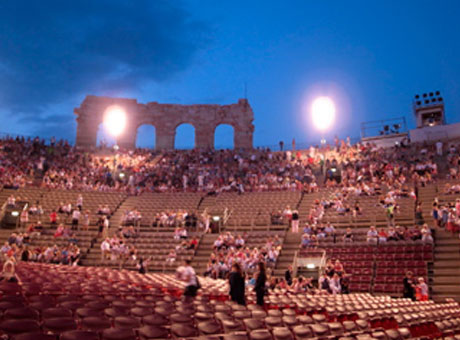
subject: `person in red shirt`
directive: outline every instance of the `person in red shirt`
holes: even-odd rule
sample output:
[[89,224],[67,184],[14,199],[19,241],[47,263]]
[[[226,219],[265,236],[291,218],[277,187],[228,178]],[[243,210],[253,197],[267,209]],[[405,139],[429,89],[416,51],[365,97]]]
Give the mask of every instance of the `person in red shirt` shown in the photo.
[[56,225],[57,224],[57,220],[58,218],[57,214],[55,210],[53,210],[50,214],[49,216],[50,222],[52,225]]
[[194,239],[193,237],[189,244],[189,248],[187,249],[196,249],[196,248],[198,244],[198,240],[194,237]]

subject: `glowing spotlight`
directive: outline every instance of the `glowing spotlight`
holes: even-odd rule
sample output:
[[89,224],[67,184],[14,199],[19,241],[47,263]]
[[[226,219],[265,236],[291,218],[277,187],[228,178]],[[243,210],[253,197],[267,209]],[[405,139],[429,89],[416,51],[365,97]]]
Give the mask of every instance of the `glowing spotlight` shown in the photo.
[[306,265],[307,269],[315,269],[315,264],[313,263],[309,263]]
[[332,100],[328,97],[320,97],[315,99],[313,103],[311,108],[312,114],[312,119],[313,123],[318,130],[324,131],[330,127],[334,121],[335,117],[335,106]]
[[126,123],[126,115],[125,111],[121,108],[117,106],[111,106],[105,111],[104,118],[104,126],[107,132],[111,134],[112,136],[116,137],[123,133]]

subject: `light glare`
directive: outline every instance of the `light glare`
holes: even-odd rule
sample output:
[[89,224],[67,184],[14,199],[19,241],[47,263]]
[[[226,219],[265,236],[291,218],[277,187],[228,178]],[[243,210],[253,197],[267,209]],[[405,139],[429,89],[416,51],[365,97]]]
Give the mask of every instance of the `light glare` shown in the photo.
[[117,106],[110,106],[106,111],[104,117],[104,126],[106,130],[110,134],[115,137],[119,136],[124,131],[126,124],[126,115],[125,111],[121,108]]
[[320,97],[315,99],[313,103],[311,108],[312,114],[312,119],[313,123],[318,130],[324,131],[330,127],[334,121],[335,117],[335,106],[332,100],[328,97]]

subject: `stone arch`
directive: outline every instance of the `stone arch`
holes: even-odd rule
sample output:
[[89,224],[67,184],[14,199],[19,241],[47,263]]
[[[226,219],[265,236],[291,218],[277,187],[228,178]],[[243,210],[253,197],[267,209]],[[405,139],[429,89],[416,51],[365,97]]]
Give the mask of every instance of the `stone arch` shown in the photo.
[[136,147],[139,148],[143,148],[154,149],[156,146],[156,128],[154,124],[150,123],[145,123],[139,125],[136,130]]
[[227,123],[223,123],[217,125],[214,130],[214,149],[234,149],[235,143],[235,129],[233,125]]
[[178,123],[174,129],[175,134],[174,139],[174,149],[192,149],[196,147],[196,130],[195,125],[189,122],[182,122]]
[[214,131],[216,126],[220,124],[231,124],[234,128],[234,149],[249,149],[253,148],[254,117],[252,109],[246,99],[240,99],[237,103],[226,105],[201,104],[195,105],[160,104],[156,102],[151,102],[144,104],[139,103],[133,99],[91,96],[87,96],[79,107],[75,108],[74,112],[77,117],[77,130],[76,147],[86,149],[95,147],[97,143],[97,132],[99,125],[102,121],[105,110],[112,105],[120,106],[127,112],[128,120],[124,132],[118,137],[117,143],[120,147],[130,149],[135,148],[137,132],[139,126],[147,123],[156,126],[156,136],[155,149],[168,150],[174,149],[174,144],[176,129],[181,123],[191,123],[195,129],[195,147],[201,149],[210,149],[214,147]]

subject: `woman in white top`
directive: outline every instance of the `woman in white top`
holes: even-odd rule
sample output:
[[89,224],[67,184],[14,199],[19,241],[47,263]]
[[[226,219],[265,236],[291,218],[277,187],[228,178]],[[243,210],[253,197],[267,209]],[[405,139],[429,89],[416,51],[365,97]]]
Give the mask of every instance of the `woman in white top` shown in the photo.
[[15,269],[15,261],[13,257],[9,257],[7,261],[4,263],[2,273],[0,280],[1,281],[13,282],[17,282],[18,280],[16,276]]

